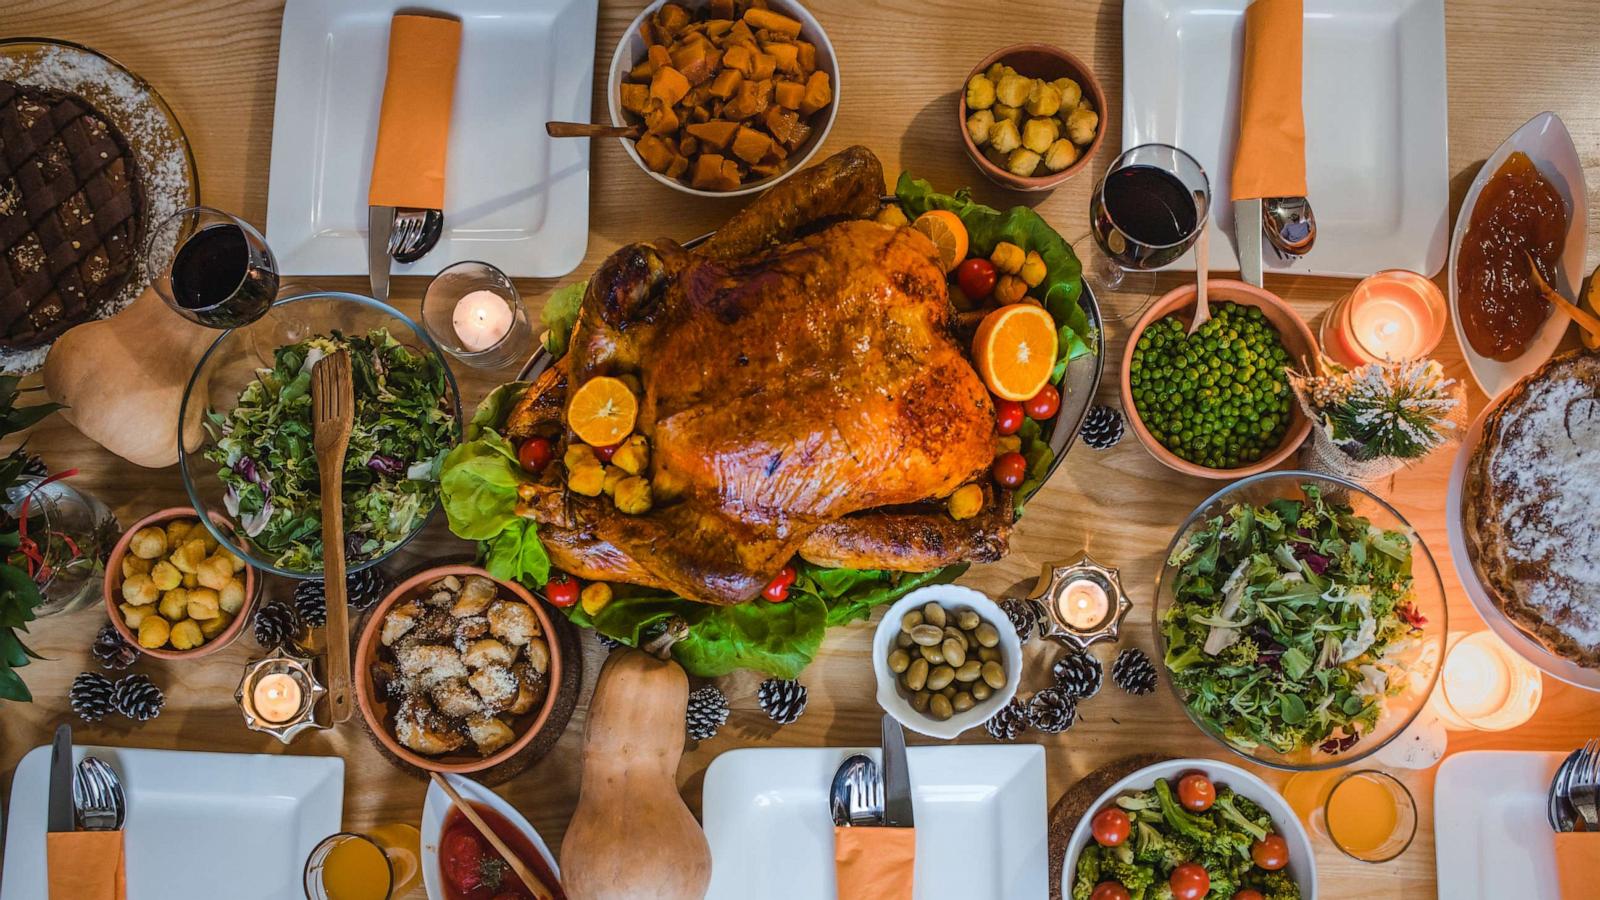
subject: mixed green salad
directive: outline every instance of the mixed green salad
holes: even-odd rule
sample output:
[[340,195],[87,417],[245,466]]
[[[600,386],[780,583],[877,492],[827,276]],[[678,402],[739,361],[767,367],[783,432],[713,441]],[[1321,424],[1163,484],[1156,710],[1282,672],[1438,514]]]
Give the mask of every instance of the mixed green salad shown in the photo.
[[[827,628],[866,618],[874,607],[890,603],[919,586],[952,581],[967,569],[965,563],[925,573],[823,568],[796,559],[796,578],[784,603],[757,602],[719,607],[696,603],[665,592],[621,584],[613,585],[614,599],[592,617],[576,604],[563,610],[573,621],[635,647],[675,616],[688,623],[688,636],[673,645],[673,655],[692,674],[711,678],[743,667],[790,679],[812,660]],[[517,485],[532,478],[518,465],[517,450],[500,432],[506,417],[526,383],[503,385],[483,401],[466,430],[465,442],[445,459],[441,477],[443,504],[455,534],[479,542],[486,567],[496,575],[539,589],[551,577],[551,566],[533,521],[515,515]],[[956,212],[968,230],[973,252],[988,253],[1002,240],[1039,253],[1047,265],[1047,277],[1036,290],[1060,327],[1060,354],[1051,381],[1059,384],[1071,359],[1094,352],[1098,337],[1078,301],[1082,291],[1081,268],[1069,245],[1034,211],[1023,206],[1004,212],[973,202],[964,190],[953,195],[936,194],[927,183],[902,174],[896,198],[910,218],[935,207]],[[565,353],[587,282],[578,282],[552,293],[540,315],[548,330],[545,347],[556,358]],[[1028,465],[1026,479],[1016,494],[1019,503],[1041,483],[1054,458],[1039,422],[1029,419],[1018,433]]]
[[226,487],[224,505],[259,551],[269,556],[277,567],[298,571],[318,571],[322,560],[319,474],[314,451],[311,380],[314,363],[343,347],[350,352],[355,400],[354,422],[343,473],[344,515],[347,559],[356,562],[382,555],[400,544],[421,526],[435,505],[440,466],[457,432],[456,413],[448,396],[446,371],[436,355],[417,353],[381,328],[349,338],[338,331],[277,349],[271,368],[262,368],[240,394],[236,407],[225,413],[208,409],[205,425],[212,441],[203,456],[219,466],[217,476]]
[[1347,505],[1325,499],[1316,485],[1305,484],[1303,500],[1281,498],[1259,506],[1239,504],[1205,523],[1167,561],[1176,571],[1174,600],[1161,625],[1167,646],[1165,663],[1191,712],[1235,746],[1248,751],[1262,745],[1286,754],[1314,747],[1327,754],[1346,751],[1376,726],[1387,697],[1399,693],[1405,675],[1401,662],[1427,623],[1413,605],[1412,542],[1404,532],[1379,529]]

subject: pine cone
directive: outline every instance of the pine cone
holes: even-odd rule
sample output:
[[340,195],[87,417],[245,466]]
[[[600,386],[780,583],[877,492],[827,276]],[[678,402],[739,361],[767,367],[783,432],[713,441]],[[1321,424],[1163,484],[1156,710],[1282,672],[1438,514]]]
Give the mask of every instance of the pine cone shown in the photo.
[[993,739],[1000,741],[1013,741],[1028,728],[1027,708],[1018,700],[1013,698],[987,721],[984,727]]
[[366,610],[378,603],[388,592],[390,587],[388,578],[380,571],[379,566],[373,566],[348,574],[346,580],[348,605],[355,610]]
[[145,674],[130,674],[115,682],[111,699],[112,706],[116,711],[130,719],[140,722],[148,721],[159,715],[166,699],[160,689]]
[[1102,663],[1085,651],[1071,651],[1054,664],[1052,674],[1056,685],[1068,696],[1077,700],[1087,699],[1096,695],[1102,686],[1103,676]]
[[758,703],[771,719],[781,725],[792,724],[804,713],[808,697],[808,690],[796,680],[783,680],[772,678],[763,682],[758,691]]
[[113,683],[106,677],[96,672],[86,671],[76,676],[69,690],[70,705],[76,714],[87,723],[97,722],[113,711]]
[[97,660],[102,668],[113,670],[124,670],[137,661],[139,654],[138,649],[128,644],[113,625],[108,623],[101,628],[90,648],[91,653]]
[[1029,723],[1040,732],[1048,734],[1058,734],[1065,731],[1073,725],[1077,717],[1075,700],[1060,688],[1047,688],[1036,693],[1028,704],[1027,713]]
[[295,588],[292,599],[294,609],[301,623],[308,628],[323,627],[327,621],[327,613],[323,582],[319,579],[311,579],[300,582]]
[[1113,664],[1112,677],[1116,684],[1124,690],[1134,695],[1146,695],[1153,691],[1157,682],[1157,673],[1154,666],[1143,651],[1136,648],[1127,648],[1120,652]]
[[622,642],[615,639],[595,629],[593,633],[597,641],[608,653],[623,645]]
[[1113,407],[1097,405],[1091,407],[1087,412],[1080,434],[1086,444],[1095,450],[1106,450],[1116,445],[1124,436],[1124,420],[1120,411]]
[[1039,613],[1036,601],[1024,599],[1006,599],[999,604],[1009,619],[1022,643],[1026,644],[1034,635],[1037,630]]
[[690,739],[698,741],[708,740],[714,737],[729,716],[729,703],[725,695],[716,686],[704,686],[689,694],[687,713],[687,732]]
[[23,457],[24,461],[21,471],[21,476],[28,477],[46,478],[49,474],[48,467],[39,456],[27,453],[20,446],[14,453]]
[[[355,610],[365,610],[376,604],[388,592],[388,581],[377,566],[346,575],[347,605]],[[323,627],[327,619],[324,579],[308,579],[297,585],[293,596],[294,606],[302,622],[309,627]]]
[[289,604],[282,601],[272,601],[261,606],[256,613],[253,630],[255,639],[264,649],[271,649],[295,642],[301,631],[300,620],[294,608]]

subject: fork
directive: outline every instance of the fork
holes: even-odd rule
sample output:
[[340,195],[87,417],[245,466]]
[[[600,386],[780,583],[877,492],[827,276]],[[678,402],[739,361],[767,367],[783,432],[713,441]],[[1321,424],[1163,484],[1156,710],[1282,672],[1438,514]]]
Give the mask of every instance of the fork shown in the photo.
[[428,218],[430,214],[438,215],[435,211],[420,209],[396,209],[394,220],[387,247],[390,256],[400,262],[410,262],[424,254],[428,248]]
[[1565,768],[1561,792],[1570,798],[1572,804],[1588,831],[1600,830],[1600,817],[1597,813],[1596,802],[1596,781],[1600,774],[1600,740],[1590,739],[1584,745],[1571,765]]
[[103,761],[94,757],[86,757],[78,763],[73,782],[73,794],[78,824],[83,830],[94,831],[116,830],[121,828],[125,813],[125,799],[115,772]]
[[852,775],[850,786],[850,814],[851,824],[883,825],[884,801],[884,786],[880,768],[874,764],[858,768]]
[[334,724],[348,721],[352,715],[350,646],[346,586],[345,536],[342,514],[342,472],[353,423],[353,383],[349,353],[342,349],[317,361],[312,372],[314,443],[320,480],[324,574],[328,634],[330,710]]

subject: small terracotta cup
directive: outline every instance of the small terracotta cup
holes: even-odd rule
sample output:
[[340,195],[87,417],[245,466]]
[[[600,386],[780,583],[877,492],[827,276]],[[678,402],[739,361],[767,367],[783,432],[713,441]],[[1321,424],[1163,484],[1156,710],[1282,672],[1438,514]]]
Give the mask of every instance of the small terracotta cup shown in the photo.
[[[1176,288],[1155,301],[1135,325],[1124,350],[1120,375],[1121,403],[1128,422],[1139,441],[1152,456],[1170,468],[1186,474],[1209,479],[1232,480],[1272,469],[1292,455],[1309,435],[1311,424],[1296,403],[1291,403],[1291,423],[1280,446],[1273,452],[1250,465],[1228,469],[1209,468],[1182,459],[1160,444],[1145,427],[1133,400],[1130,374],[1133,357],[1139,338],[1150,324],[1175,313],[1179,314],[1186,328],[1192,317],[1192,309],[1197,293],[1196,285],[1191,283]],[[1318,366],[1318,352],[1315,337],[1304,320],[1281,298],[1265,290],[1240,281],[1214,278],[1209,280],[1208,296],[1212,304],[1224,301],[1259,308],[1277,331],[1292,364],[1314,367]]]
[[[354,682],[358,707],[369,729],[384,749],[403,762],[425,771],[465,774],[483,771],[511,759],[531,743],[547,722],[560,689],[563,661],[560,645],[548,613],[529,591],[516,584],[496,579],[482,568],[468,565],[444,565],[422,571],[400,583],[367,615],[353,659],[355,669]],[[379,695],[372,676],[372,667],[377,660],[383,619],[393,606],[420,593],[426,585],[448,575],[464,576],[477,575],[494,580],[500,587],[502,595],[523,601],[533,609],[550,649],[549,689],[539,709],[513,719],[513,729],[519,733],[513,742],[488,757],[471,752],[430,757],[415,752],[399,743],[393,733],[388,698]]]
[[[1086,65],[1076,56],[1061,48],[1041,43],[1023,43],[1001,49],[984,58],[960,85],[956,126],[968,155],[985,176],[1002,187],[1023,191],[1043,191],[1053,189],[1085,168],[1101,145],[1107,126],[1106,99],[1101,85]],[[1101,119],[1092,143],[1081,148],[1079,157],[1074,163],[1061,171],[1035,177],[1017,176],[990,161],[973,141],[965,126],[969,113],[966,101],[966,86],[973,75],[980,74],[997,62],[1012,67],[1021,75],[1051,81],[1065,76],[1078,83]]]
[[[182,651],[169,648],[151,649],[140,645],[135,631],[127,626],[118,605],[121,601],[122,561],[129,552],[132,536],[141,529],[157,525],[163,526],[176,519],[199,519],[199,515],[193,507],[174,507],[155,512],[137,521],[124,533],[112,550],[106,564],[104,579],[104,599],[110,621],[125,641],[142,653],[158,659],[183,660],[206,656],[223,648],[239,635],[248,621],[257,597],[258,579],[256,570],[247,564],[244,569],[245,602],[231,623],[215,637],[192,649]],[[220,512],[213,512],[210,519],[224,529],[232,529],[232,524]]]

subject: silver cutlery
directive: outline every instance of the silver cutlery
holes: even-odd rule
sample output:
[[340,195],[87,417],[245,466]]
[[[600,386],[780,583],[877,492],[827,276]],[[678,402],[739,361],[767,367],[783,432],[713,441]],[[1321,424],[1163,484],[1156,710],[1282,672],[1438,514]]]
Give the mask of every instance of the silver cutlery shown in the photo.
[[834,777],[830,793],[830,811],[835,824],[841,826],[874,826],[883,824],[883,784],[878,765],[865,755],[857,754],[848,758],[841,764]]
[[1314,215],[1307,197],[1276,197],[1263,200],[1262,219],[1263,231],[1268,241],[1278,252],[1281,259],[1303,256],[1309,252],[1314,244],[1317,232]]
[[387,303],[390,287],[390,272],[393,259],[389,250],[397,213],[396,207],[388,206],[369,206],[369,237],[368,241],[369,279],[373,298]]
[[1567,791],[1573,806],[1583,821],[1587,831],[1600,830],[1600,798],[1596,798],[1600,790],[1600,740],[1590,739],[1584,745],[1577,760],[1568,772]]
[[1567,780],[1571,769],[1580,755],[1582,750],[1574,750],[1561,762],[1552,779],[1547,801],[1547,818],[1553,830],[1560,832],[1569,832],[1574,830],[1577,813],[1567,792]]
[[849,817],[849,794],[852,769],[858,759],[865,759],[865,757],[853,756],[844,761],[837,770],[831,784],[829,795],[831,818],[836,826],[844,827],[852,824]]
[[389,253],[396,262],[405,263],[414,262],[426,255],[436,244],[442,231],[443,216],[441,211],[432,209],[417,209],[405,208],[396,210],[394,226],[388,244]]
[[881,721],[882,753],[883,819],[885,824],[892,827],[914,827],[914,812],[908,770],[904,731],[899,722],[886,713]]
[[74,812],[74,771],[72,755],[72,732],[70,726],[63,724],[56,730],[52,744],[47,811],[47,829],[52,832],[68,832],[76,830],[76,822]]
[[81,829],[91,831],[119,830],[125,819],[126,801],[119,777],[109,764],[95,757],[86,757],[78,764],[74,787],[77,824]]
[[1263,287],[1262,224],[1264,201],[1259,198],[1233,201],[1234,224],[1241,280],[1257,287]]

